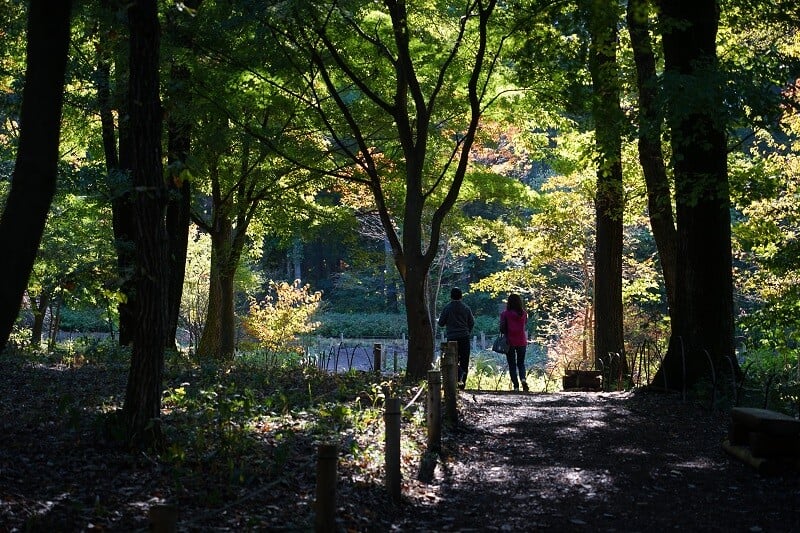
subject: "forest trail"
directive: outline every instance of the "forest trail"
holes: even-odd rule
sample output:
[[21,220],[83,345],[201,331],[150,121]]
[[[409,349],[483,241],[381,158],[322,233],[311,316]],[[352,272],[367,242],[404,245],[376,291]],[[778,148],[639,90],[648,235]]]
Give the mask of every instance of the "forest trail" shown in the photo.
[[421,494],[396,527],[405,530],[452,531],[660,531],[664,530],[778,532],[800,531],[800,473],[767,478],[723,452],[721,444],[727,433],[729,418],[726,412],[717,412],[675,396],[655,393],[491,393],[469,390],[461,392],[460,428],[450,433],[445,446],[445,460],[437,468],[432,485],[420,485]]
[[[364,468],[354,468],[353,461],[379,451],[383,436],[376,433],[358,457],[342,451],[336,522],[347,532],[432,531],[577,531],[618,532],[653,531],[800,532],[800,473],[766,478],[724,452],[721,444],[728,430],[729,414],[676,396],[656,393],[514,393],[465,390],[459,393],[459,425],[443,432],[443,451],[428,482],[416,480],[420,449],[409,450],[400,504],[389,504],[378,458]],[[180,531],[312,531],[314,502],[314,435],[293,432],[300,419],[287,418],[288,426],[274,433],[266,431],[249,443],[243,462],[250,477],[232,484],[229,469],[212,458],[169,465],[148,454],[132,455],[99,440],[91,417],[82,415],[124,393],[125,368],[87,366],[78,368],[31,366],[6,359],[0,374],[0,531],[145,531],[148,507],[167,498],[180,504]],[[268,457],[280,458],[280,470],[270,470]],[[403,431],[425,430],[410,424]]]

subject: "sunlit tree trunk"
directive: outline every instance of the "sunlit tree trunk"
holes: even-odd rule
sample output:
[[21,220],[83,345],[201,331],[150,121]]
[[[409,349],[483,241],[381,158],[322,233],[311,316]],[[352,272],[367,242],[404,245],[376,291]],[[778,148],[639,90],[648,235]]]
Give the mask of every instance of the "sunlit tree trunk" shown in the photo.
[[232,261],[238,262],[238,257],[232,259],[233,249],[233,232],[231,220],[223,216],[218,216],[215,224],[210,231],[212,243],[209,294],[209,300],[205,325],[198,346],[198,355],[221,360],[226,360],[233,357],[235,345],[234,279],[236,264]]
[[617,377],[626,372],[623,332],[622,276],[623,221],[624,199],[622,180],[621,145],[621,131],[624,119],[620,107],[619,75],[616,57],[618,12],[618,4],[614,1],[594,0],[592,4],[590,25],[591,40],[590,49],[590,69],[593,85],[593,112],[597,157],[596,230],[594,300],[595,316],[595,359],[597,367],[606,369],[608,376]]
[[27,64],[20,117],[21,130],[11,187],[0,221],[0,246],[3,256],[0,267],[0,352],[5,348],[19,311],[41,239],[52,199],[55,191],[66,63],[70,34],[71,1],[50,2],[43,0],[31,0],[28,5],[27,47],[26,52]]

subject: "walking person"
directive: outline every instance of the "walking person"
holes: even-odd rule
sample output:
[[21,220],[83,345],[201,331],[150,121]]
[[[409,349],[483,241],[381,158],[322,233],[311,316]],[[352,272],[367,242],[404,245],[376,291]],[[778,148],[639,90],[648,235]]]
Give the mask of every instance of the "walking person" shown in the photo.
[[521,297],[517,294],[512,294],[508,297],[506,309],[500,315],[500,331],[505,334],[508,340],[509,350],[506,354],[513,390],[518,391],[520,382],[524,391],[528,391],[529,387],[526,381],[525,361],[527,341],[527,314],[522,302]]
[[450,293],[451,300],[443,309],[438,320],[439,326],[446,328],[446,337],[448,341],[456,341],[458,345],[458,385],[461,390],[465,388],[468,370],[470,353],[470,339],[474,323],[474,317],[471,310],[462,300],[462,291],[455,286]]

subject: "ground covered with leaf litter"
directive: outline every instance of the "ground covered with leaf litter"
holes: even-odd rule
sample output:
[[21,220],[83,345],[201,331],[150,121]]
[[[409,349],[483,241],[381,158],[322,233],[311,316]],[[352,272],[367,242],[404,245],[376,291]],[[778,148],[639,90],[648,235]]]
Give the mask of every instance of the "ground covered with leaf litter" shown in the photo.
[[[380,419],[369,421],[342,433],[337,520],[341,531],[697,531],[800,532],[800,477],[796,472],[772,477],[759,476],[752,468],[728,456],[720,446],[728,427],[727,411],[661,393],[513,393],[460,391],[458,427],[444,431],[442,454],[432,462],[421,461],[425,432],[407,416],[403,425],[403,496],[399,504],[388,503],[382,475]],[[93,413],[118,400],[124,392],[124,368],[95,367],[69,368],[19,364],[3,359],[0,365],[0,531],[147,531],[149,507],[165,502],[178,507],[178,531],[311,531],[314,523],[315,446],[319,440],[301,413],[263,419],[248,430],[256,437],[243,443],[228,436],[205,456],[182,456],[176,441],[164,455],[126,452],[102,436]]]

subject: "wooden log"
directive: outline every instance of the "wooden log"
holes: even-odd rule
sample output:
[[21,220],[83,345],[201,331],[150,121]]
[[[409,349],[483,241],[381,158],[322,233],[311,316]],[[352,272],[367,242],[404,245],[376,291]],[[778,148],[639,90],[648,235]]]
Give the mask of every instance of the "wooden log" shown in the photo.
[[725,451],[752,467],[760,474],[769,475],[780,473],[783,469],[780,463],[775,461],[771,461],[766,458],[754,456],[749,448],[745,446],[731,444],[728,440],[725,440],[722,445]]

